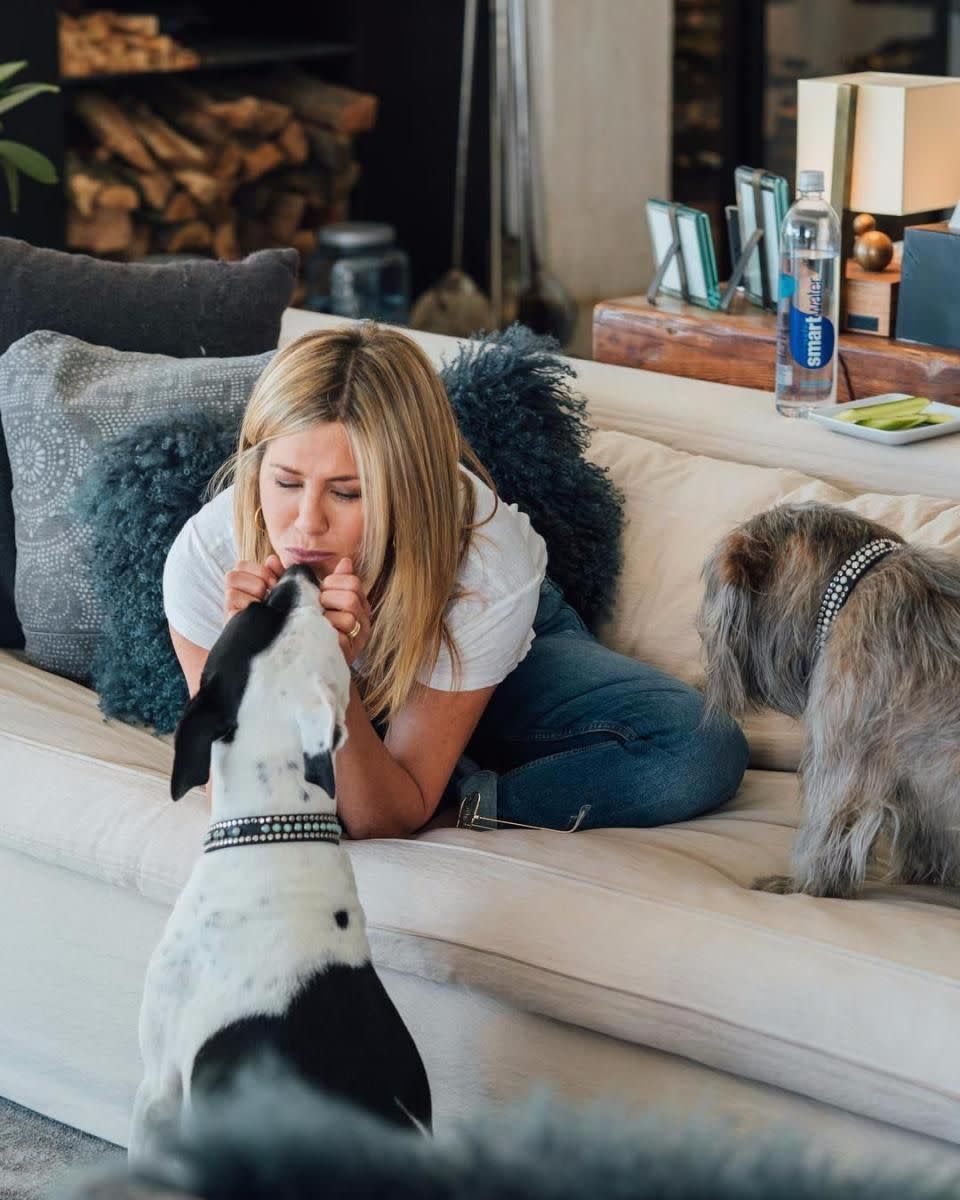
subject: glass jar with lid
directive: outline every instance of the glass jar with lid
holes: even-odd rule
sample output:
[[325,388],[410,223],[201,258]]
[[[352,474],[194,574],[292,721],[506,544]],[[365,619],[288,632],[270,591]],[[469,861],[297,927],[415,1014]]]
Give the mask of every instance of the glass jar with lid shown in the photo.
[[387,323],[404,325],[408,322],[410,302],[409,258],[397,244],[394,227],[385,223],[355,221],[335,223],[322,227],[318,232],[316,249],[306,264],[306,307],[312,310],[361,319],[371,319]]

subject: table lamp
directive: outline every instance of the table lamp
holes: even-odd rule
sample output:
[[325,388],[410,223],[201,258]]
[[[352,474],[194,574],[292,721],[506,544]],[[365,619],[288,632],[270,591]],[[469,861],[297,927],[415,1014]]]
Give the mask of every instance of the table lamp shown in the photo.
[[[960,78],[877,72],[864,72],[798,81],[797,169],[823,169],[826,193],[842,220],[845,210],[875,215],[902,216],[955,206],[960,196],[960,147],[956,132],[960,124]],[[891,265],[882,271],[869,271],[850,261],[852,242],[849,222],[843,221],[845,289],[840,304],[846,328],[860,332],[892,335],[895,322],[897,338],[960,347],[960,298],[954,282],[946,295],[943,282],[960,277],[960,230],[952,232],[947,222],[906,228],[902,266]]]

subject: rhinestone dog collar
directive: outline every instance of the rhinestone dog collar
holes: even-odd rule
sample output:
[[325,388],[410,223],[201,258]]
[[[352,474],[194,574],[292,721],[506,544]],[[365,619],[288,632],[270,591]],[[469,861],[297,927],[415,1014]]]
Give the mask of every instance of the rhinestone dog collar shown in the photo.
[[828,584],[823,596],[816,621],[815,652],[819,652],[824,645],[832,623],[848,598],[856,583],[873,565],[902,544],[887,538],[879,538],[867,543],[848,558],[833,576]]
[[283,815],[274,814],[222,820],[211,824],[204,840],[203,851],[207,852],[237,845],[289,842],[323,841],[338,844],[341,836],[341,826],[337,818],[329,815],[314,815],[300,813]]

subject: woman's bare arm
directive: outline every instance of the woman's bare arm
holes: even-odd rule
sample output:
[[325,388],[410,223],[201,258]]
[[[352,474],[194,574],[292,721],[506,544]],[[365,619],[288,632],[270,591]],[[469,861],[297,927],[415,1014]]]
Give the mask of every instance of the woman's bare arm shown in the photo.
[[348,739],[336,758],[337,799],[340,815],[347,832],[354,838],[407,836],[432,818],[454,768],[495,689],[491,687],[467,692],[444,692],[417,685],[401,711],[392,720],[385,740],[381,742],[364,709],[354,682],[347,717]]
[[[454,767],[492,695],[493,687],[468,692],[450,693],[417,685],[403,708],[392,721],[385,741],[381,741],[363,706],[355,683],[351,683],[351,695],[347,713],[348,739],[336,758],[337,801],[340,817],[351,838],[406,836],[425,824],[435,812]],[[195,695],[209,651],[191,642],[170,626],[170,636],[191,696]],[[210,780],[204,787],[210,798]]]

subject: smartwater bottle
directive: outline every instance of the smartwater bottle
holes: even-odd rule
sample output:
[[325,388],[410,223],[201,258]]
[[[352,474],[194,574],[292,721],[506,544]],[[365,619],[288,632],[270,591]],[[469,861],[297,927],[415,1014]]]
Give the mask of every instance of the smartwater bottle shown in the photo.
[[814,407],[835,402],[837,374],[837,335],[840,277],[840,223],[836,212],[823,197],[823,171],[800,171],[797,199],[785,217],[781,231],[781,267],[778,298],[775,394],[777,411],[786,416],[806,416]]

